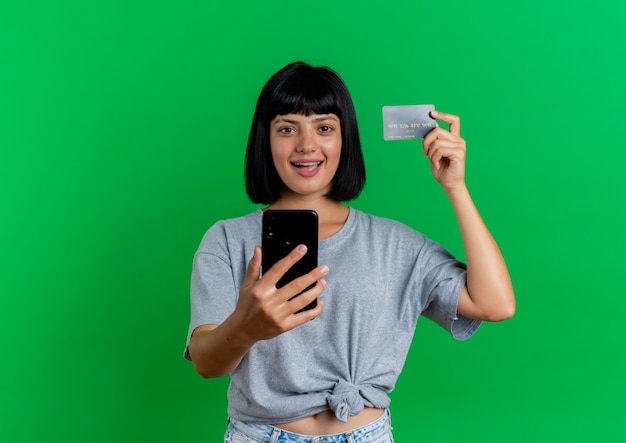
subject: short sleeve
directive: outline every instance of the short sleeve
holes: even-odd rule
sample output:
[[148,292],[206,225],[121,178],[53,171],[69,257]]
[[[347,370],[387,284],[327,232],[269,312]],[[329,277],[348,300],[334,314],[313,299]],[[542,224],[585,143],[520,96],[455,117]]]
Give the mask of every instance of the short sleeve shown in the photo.
[[437,243],[429,239],[422,252],[422,264],[424,271],[422,283],[422,292],[427,295],[427,303],[422,315],[430,319],[449,332],[455,339],[464,340],[472,336],[480,325],[480,321],[457,315],[458,304],[461,293],[466,284],[466,266]]
[[[220,324],[233,312],[236,306],[238,292],[224,236],[220,234],[220,227],[215,225],[206,235],[202,242],[201,249],[194,255],[190,288],[190,300],[191,314],[186,346],[184,355],[186,359],[191,360],[188,350],[188,346],[193,332],[198,326],[209,324]],[[213,252],[201,252],[208,249]]]

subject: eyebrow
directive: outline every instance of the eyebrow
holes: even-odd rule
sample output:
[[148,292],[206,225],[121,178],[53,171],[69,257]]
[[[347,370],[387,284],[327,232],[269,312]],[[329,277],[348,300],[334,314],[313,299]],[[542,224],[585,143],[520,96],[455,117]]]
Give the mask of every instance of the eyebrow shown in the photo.
[[[315,123],[322,122],[328,120],[332,120],[338,122],[339,120],[338,118],[330,115],[321,115],[321,116],[314,118],[313,121]],[[276,122],[276,123],[280,122],[284,122],[292,124],[298,124],[301,122],[282,117],[279,117]]]

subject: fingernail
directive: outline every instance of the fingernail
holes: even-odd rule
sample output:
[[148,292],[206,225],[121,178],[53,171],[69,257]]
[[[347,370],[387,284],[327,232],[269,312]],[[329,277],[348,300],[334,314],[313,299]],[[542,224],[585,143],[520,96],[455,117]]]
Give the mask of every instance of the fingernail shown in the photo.
[[328,266],[324,265],[323,264],[320,268],[320,270],[324,275],[328,273],[329,271],[329,270]]
[[307,251],[307,247],[304,245],[299,245],[297,248],[298,252],[303,253],[305,253]]

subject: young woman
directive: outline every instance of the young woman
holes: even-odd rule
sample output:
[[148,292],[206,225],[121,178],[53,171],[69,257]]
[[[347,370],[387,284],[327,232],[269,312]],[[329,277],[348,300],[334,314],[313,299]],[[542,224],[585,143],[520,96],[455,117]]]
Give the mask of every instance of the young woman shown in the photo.
[[[423,154],[429,158],[432,175],[442,186],[456,213],[468,264],[462,264],[438,244],[402,223],[369,215],[343,204],[359,195],[366,178],[355,113],[350,94],[340,77],[329,69],[297,62],[285,67],[271,77],[259,95],[247,147],[246,184],[250,200],[273,209],[314,209],[319,215],[319,267],[277,290],[276,282],[307,250],[300,246],[260,277],[262,210],[213,225],[205,235],[194,258],[191,287],[191,319],[186,354],[202,377],[219,377],[230,373],[227,442],[392,442],[388,397],[402,368],[420,315],[430,318],[458,339],[470,338],[482,321],[500,321],[512,317],[516,306],[508,271],[498,248],[473,203],[464,181],[466,143],[460,136],[460,118],[435,111],[431,117],[449,123],[449,130],[437,127],[423,139]],[[317,308],[297,312],[319,296]],[[315,281],[317,285],[292,299]]]

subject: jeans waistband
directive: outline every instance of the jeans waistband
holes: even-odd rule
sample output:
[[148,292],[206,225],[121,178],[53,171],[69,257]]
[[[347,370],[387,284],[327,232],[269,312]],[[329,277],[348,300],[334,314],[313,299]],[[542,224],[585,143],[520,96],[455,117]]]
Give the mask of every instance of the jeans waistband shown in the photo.
[[356,443],[369,441],[377,437],[382,437],[386,434],[391,436],[391,427],[389,410],[387,409],[379,418],[370,423],[350,431],[338,434],[320,435],[307,435],[290,432],[271,425],[262,425],[245,422],[230,418],[227,432],[227,436],[241,434],[256,440],[252,441],[275,443]]

